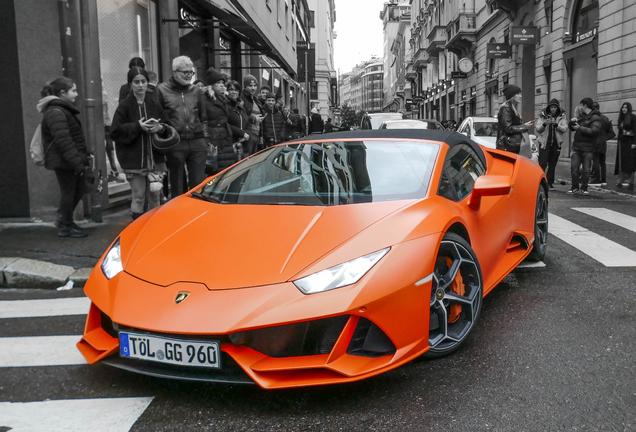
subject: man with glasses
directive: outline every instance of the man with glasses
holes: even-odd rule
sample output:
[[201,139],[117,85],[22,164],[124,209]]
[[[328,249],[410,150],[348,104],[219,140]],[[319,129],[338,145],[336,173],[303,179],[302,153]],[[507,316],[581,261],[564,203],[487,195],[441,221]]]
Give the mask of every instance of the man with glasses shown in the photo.
[[207,124],[206,111],[204,105],[203,91],[197,86],[191,84],[194,73],[194,64],[188,56],[179,56],[174,59],[172,64],[173,74],[167,82],[162,83],[157,86],[157,98],[169,117],[171,126],[175,128],[180,136],[180,141],[177,145],[166,152],[167,166],[169,170],[171,197],[173,198],[187,191],[184,181],[184,166],[187,166],[189,188],[193,188],[205,179],[205,170],[207,147],[204,137]]

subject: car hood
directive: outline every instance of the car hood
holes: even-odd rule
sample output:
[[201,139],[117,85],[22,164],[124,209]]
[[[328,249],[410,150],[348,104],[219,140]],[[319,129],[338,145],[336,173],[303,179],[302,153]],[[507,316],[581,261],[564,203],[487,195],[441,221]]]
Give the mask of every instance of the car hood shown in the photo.
[[277,205],[242,205],[214,204],[186,197],[182,197],[161,207],[143,230],[124,265],[127,273],[154,284],[165,286],[178,282],[202,282],[210,289],[232,289],[286,282],[312,263],[374,223],[405,206],[408,202],[400,201],[321,207]]

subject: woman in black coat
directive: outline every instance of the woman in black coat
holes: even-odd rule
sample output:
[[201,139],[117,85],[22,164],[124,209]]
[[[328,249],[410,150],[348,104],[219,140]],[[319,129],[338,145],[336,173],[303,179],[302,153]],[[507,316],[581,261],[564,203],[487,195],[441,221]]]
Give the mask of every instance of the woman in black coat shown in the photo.
[[514,153],[519,154],[523,138],[523,133],[528,131],[528,128],[533,122],[522,123],[522,119],[520,115],[522,91],[520,87],[511,84],[504,86],[503,93],[506,100],[499,109],[498,116],[498,134],[496,143],[496,147]]
[[133,67],[128,72],[128,82],[131,88],[131,92],[125,99],[121,101],[114,115],[110,135],[116,144],[118,160],[130,184],[132,193],[131,214],[133,221],[144,213],[144,207],[147,199],[147,211],[159,206],[163,178],[167,171],[165,156],[156,150],[152,144],[152,133],[161,132],[164,127],[161,123],[169,123],[161,106],[154,97],[147,96],[148,74],[143,68]]
[[38,104],[38,110],[43,113],[41,128],[42,132],[42,142],[45,155],[45,168],[55,171],[60,190],[59,218],[55,225],[59,228],[58,234],[61,237],[86,237],[87,233],[74,223],[73,214],[75,208],[84,194],[86,188],[84,176],[85,168],[88,164],[88,152],[82,127],[77,115],[80,111],[72,105],[78,95],[75,83],[68,78],[60,77],[47,84],[41,92],[42,98]]
[[634,136],[636,132],[636,115],[633,114],[631,102],[624,102],[621,107],[618,119],[618,148],[615,167],[615,172],[619,177],[616,185],[620,188],[623,186],[623,182],[627,182],[628,189],[634,190],[634,181],[633,174],[636,170],[636,142]]
[[229,80],[226,85],[228,96],[227,100],[228,114],[228,120],[232,133],[234,150],[238,160],[248,156],[246,143],[249,139],[249,135],[247,131],[249,123],[249,117],[244,108],[244,103],[240,96],[240,86],[237,81]]
[[[229,123],[229,113],[228,100],[225,94],[226,90],[226,76],[213,68],[209,68],[206,72],[206,78],[208,86],[205,91],[205,105],[208,122],[208,137],[210,145],[216,147],[218,154],[217,162],[219,171],[220,171],[234,164],[237,160],[237,156],[235,153],[233,143],[234,134]],[[209,166],[205,169],[211,174]]]

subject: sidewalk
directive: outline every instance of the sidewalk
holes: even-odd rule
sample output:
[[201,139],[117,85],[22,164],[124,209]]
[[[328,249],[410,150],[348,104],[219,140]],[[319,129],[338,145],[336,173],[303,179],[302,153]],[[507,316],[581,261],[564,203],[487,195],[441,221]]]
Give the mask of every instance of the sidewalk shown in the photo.
[[111,243],[131,221],[129,209],[125,208],[103,216],[103,223],[97,223],[86,221],[77,223],[90,235],[84,238],[60,238],[52,221],[30,221],[26,219],[0,219],[0,287],[21,288],[57,288],[72,280],[75,286],[83,286],[94,266]]
[[[85,238],[59,238],[52,221],[42,222],[35,222],[27,220],[16,220],[0,219],[0,287],[23,288],[56,288],[64,285],[69,281],[73,281],[75,286],[83,286],[92,269],[111,243],[130,222],[129,208],[126,208],[104,216],[102,223],[84,222],[78,224],[90,234]],[[580,199],[594,199],[595,195],[608,193],[633,196],[635,192],[617,188],[616,183],[617,178],[613,173],[607,175],[607,186],[601,187],[589,186],[590,196]],[[571,185],[570,166],[570,159],[561,159],[557,167],[555,184],[557,192],[565,193]]]

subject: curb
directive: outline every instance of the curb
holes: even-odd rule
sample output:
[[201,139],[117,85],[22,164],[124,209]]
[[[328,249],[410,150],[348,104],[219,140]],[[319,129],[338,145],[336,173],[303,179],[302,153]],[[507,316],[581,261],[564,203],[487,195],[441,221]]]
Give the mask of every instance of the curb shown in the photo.
[[42,261],[15,257],[0,257],[0,287],[5,288],[35,288],[52,289],[64,287],[67,283],[72,281],[74,286],[83,287],[93,269],[91,268],[84,268],[76,269],[69,266],[54,264]]

